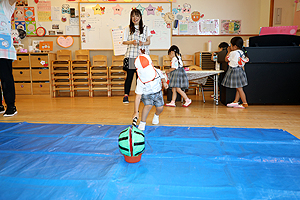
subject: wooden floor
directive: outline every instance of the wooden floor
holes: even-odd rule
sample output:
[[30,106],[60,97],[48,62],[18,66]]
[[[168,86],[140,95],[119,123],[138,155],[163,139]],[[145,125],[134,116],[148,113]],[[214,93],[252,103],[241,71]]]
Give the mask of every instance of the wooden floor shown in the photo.
[[[188,108],[184,108],[178,101],[176,108],[169,107],[165,107],[163,112],[160,117],[160,125],[189,126],[201,126],[234,127],[283,129],[287,131],[300,139],[300,105],[289,106],[279,105],[251,105],[246,109],[228,108],[221,104],[218,106],[214,105],[212,100],[209,96],[212,92],[206,92],[206,103],[203,103],[201,96],[189,95],[193,102]],[[134,96],[129,97],[130,103],[126,105],[122,103],[122,96],[104,97],[74,97],[76,98],[65,97],[51,98],[45,95],[18,95],[16,99],[18,114],[13,117],[0,117],[0,122],[20,122],[43,123],[57,123],[96,124],[131,124],[131,118],[133,111],[133,104]],[[150,113],[147,120],[147,125],[151,125],[152,119],[155,109],[153,108]]]

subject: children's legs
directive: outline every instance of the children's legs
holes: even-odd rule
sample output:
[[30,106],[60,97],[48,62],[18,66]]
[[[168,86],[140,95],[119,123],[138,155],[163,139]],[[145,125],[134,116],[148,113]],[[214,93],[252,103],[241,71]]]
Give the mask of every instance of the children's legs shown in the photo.
[[153,105],[148,105],[144,106],[142,113],[141,121],[144,122],[146,122],[147,117]]
[[177,95],[176,88],[172,88],[172,101],[171,102],[175,103]]
[[184,100],[188,99],[188,98],[185,92],[180,88],[176,88],[176,90],[184,99]]
[[159,107],[156,107],[156,110],[155,115],[160,115],[161,114],[163,110],[163,106]]
[[239,95],[243,103],[243,104],[247,104],[246,96],[244,92],[242,86],[241,88],[237,88],[237,93],[239,93]]
[[236,92],[236,94],[234,102],[237,102],[235,103],[239,102],[240,96],[238,89],[237,87]]

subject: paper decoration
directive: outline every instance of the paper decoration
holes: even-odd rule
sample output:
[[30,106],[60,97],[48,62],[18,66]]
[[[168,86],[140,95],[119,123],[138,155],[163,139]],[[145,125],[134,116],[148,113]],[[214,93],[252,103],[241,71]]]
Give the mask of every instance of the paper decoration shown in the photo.
[[177,8],[178,12],[180,13],[182,9],[180,5],[178,5]]
[[73,37],[71,36],[63,37],[65,36],[59,36],[57,39],[57,44],[62,47],[65,48],[71,47],[73,45],[74,41]]
[[[39,49],[42,51],[52,51],[53,49],[53,41],[43,41],[39,43]],[[44,67],[47,63],[46,61],[41,61],[41,63]]]
[[115,7],[112,7],[112,8],[114,11],[114,15],[119,14],[120,16],[123,9],[118,3]]
[[41,27],[38,27],[36,30],[36,32],[37,36],[42,37],[46,34],[46,32],[45,28]]
[[38,21],[41,22],[47,22],[51,21],[51,1],[40,1],[39,3],[38,1],[37,7]]
[[70,5],[68,4],[62,4],[62,14],[70,14]]
[[140,10],[140,11],[143,16],[143,13],[145,9],[145,8],[140,5],[140,4],[135,8],[139,10]]
[[182,20],[183,18],[184,17],[180,14],[179,13],[176,17],[177,20]]
[[34,51],[37,50],[39,50],[39,43],[45,41],[43,40],[32,40],[32,46]]
[[204,14],[201,15],[199,11],[193,11],[191,14],[192,20],[195,22],[199,21],[201,17],[202,19],[204,16]]
[[25,21],[35,21],[35,18],[34,7],[24,7],[24,11]]
[[94,7],[91,8],[94,10],[94,15],[100,14],[99,15],[105,14],[104,13],[105,7],[100,7],[100,5],[98,4]]
[[28,6],[28,0],[17,0],[15,6]]
[[122,29],[113,29],[111,30],[112,34],[112,38],[113,44],[114,55],[123,55],[125,54],[127,49],[127,45],[124,45],[122,44],[124,35],[124,30]]
[[52,21],[60,21],[61,17],[60,7],[58,6],[52,6],[51,9],[51,17]]
[[178,14],[178,11],[175,7],[174,9],[173,7],[172,12],[174,15]]
[[26,31],[27,35],[36,35],[36,22],[34,21],[27,22],[29,21],[25,22],[26,24]]
[[219,34],[219,20],[217,19],[201,19],[199,22],[199,27],[200,35],[215,35]]
[[24,7],[15,7],[14,16],[14,20],[17,21],[25,21],[24,11]]
[[183,13],[190,13],[191,11],[191,5],[187,3],[183,4],[182,14]]
[[144,9],[147,11],[147,15],[155,15],[155,11],[157,9],[150,4],[149,5],[147,8]]
[[157,11],[162,12],[163,11],[163,7],[162,6],[158,6]]
[[67,21],[67,17],[63,16],[61,19],[62,22],[66,22]]
[[35,3],[38,4],[39,0],[34,0]]
[[26,31],[26,25],[25,21],[16,21],[15,24],[15,29],[21,29],[25,31]]
[[241,32],[241,20],[221,20],[221,34],[240,34]]

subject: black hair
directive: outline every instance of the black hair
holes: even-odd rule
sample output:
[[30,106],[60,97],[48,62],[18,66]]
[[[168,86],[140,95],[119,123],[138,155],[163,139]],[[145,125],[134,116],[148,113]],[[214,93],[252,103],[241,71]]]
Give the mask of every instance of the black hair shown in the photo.
[[138,9],[134,9],[131,11],[130,18],[130,34],[131,36],[134,32],[135,34],[135,26],[133,22],[132,21],[133,14],[134,15],[140,16],[141,20],[140,18],[139,25],[139,30],[140,34],[143,34],[143,23],[141,11]]
[[168,53],[169,55],[170,53],[170,52],[174,51],[175,53],[175,57],[177,58],[178,62],[178,64],[180,64],[178,56],[178,55],[182,56],[181,55],[179,48],[175,45],[173,45],[169,48]]
[[225,48],[226,50],[229,46],[230,45],[226,42],[221,42],[218,47],[224,50]]
[[244,46],[243,47],[244,42],[242,38],[238,36],[234,37],[233,37],[230,42],[233,46],[236,45],[239,49],[243,51],[246,57],[248,57],[247,51],[246,50]]

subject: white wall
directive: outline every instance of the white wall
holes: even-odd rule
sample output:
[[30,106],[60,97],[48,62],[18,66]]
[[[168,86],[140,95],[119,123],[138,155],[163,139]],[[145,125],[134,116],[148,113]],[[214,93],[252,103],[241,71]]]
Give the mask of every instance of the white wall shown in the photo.
[[[295,8],[295,5],[294,0],[274,0],[274,13],[273,22],[273,26],[292,26],[293,24]],[[276,13],[276,8],[282,8],[281,24],[277,24],[275,23]]]

